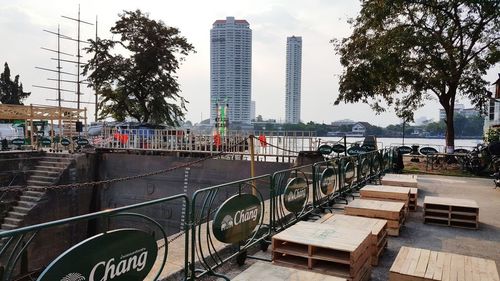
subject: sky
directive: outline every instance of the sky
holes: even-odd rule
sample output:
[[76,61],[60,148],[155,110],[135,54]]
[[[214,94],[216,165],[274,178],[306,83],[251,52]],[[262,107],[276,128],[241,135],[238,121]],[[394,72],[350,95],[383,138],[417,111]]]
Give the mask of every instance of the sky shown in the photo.
[[[57,65],[53,54],[39,47],[57,49],[57,37],[42,30],[56,31],[59,24],[63,34],[76,38],[77,27],[75,23],[60,16],[77,17],[78,7],[80,3],[82,20],[94,22],[98,15],[98,33],[100,38],[111,38],[109,31],[121,11],[139,9],[150,14],[151,19],[163,21],[166,25],[179,28],[182,34],[196,48],[196,53],[188,55],[177,74],[183,96],[188,100],[186,119],[196,123],[209,117],[210,77],[210,45],[209,32],[215,20],[233,16],[237,19],[245,19],[249,22],[253,37],[252,60],[252,100],[256,101],[256,114],[268,119],[285,120],[285,78],[286,36],[302,36],[303,43],[302,64],[302,79],[301,120],[328,124],[335,120],[346,119],[369,122],[374,125],[383,126],[402,122],[390,108],[386,113],[376,115],[367,104],[350,104],[332,105],[338,95],[338,77],[342,72],[339,57],[335,52],[330,39],[348,37],[352,31],[346,19],[356,16],[361,7],[358,0],[251,0],[247,1],[233,0],[185,0],[181,1],[163,0],[88,0],[84,1],[62,0],[0,0],[0,32],[2,39],[0,46],[0,63],[9,62],[12,76],[19,74],[25,90],[32,93],[25,103],[57,105],[55,101],[46,101],[57,97],[56,91],[37,88],[32,85],[56,87],[56,81],[46,80],[56,78],[55,73],[38,70],[35,66],[55,69]],[[440,106],[435,98],[415,113],[416,119],[438,119]],[[95,38],[95,26],[81,25],[82,39]],[[66,41],[61,43],[61,51],[76,54],[76,43]],[[94,98],[92,89],[83,89],[82,101],[93,102]],[[484,77],[489,81],[495,81],[500,70],[498,65]],[[62,71],[76,73],[76,66],[64,62]],[[88,108],[89,121],[93,121],[94,105],[82,104]],[[63,99],[76,100],[75,93],[63,93]],[[66,83],[62,88],[72,90],[76,88],[74,84]],[[76,104],[67,103],[62,106],[76,107]],[[467,101],[461,101],[468,107]]]

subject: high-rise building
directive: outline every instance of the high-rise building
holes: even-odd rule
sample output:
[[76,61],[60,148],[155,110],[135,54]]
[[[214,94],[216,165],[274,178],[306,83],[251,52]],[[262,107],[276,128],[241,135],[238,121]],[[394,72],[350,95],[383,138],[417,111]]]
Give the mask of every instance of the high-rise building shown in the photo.
[[216,20],[210,32],[211,47],[210,60],[211,82],[210,87],[211,99],[210,103],[211,121],[213,125],[217,116],[217,104],[227,104],[228,108],[228,115],[229,123],[239,123],[250,124],[251,114],[251,76],[252,34],[249,24],[246,20],[237,20],[233,17],[228,17],[224,20]]
[[301,108],[301,72],[302,50],[302,37],[293,36],[291,37],[287,37],[286,60],[286,119],[285,117],[286,123],[296,124],[300,122]]
[[251,107],[250,116],[251,120],[255,120],[256,116],[256,103],[255,101],[251,101]]

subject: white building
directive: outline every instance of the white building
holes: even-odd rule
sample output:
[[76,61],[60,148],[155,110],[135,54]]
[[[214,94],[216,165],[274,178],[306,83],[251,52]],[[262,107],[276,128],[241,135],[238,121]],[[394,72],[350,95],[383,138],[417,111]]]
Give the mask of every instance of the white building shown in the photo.
[[[456,103],[454,106],[454,116],[458,114],[464,115],[464,116],[468,118],[471,117],[478,116],[481,114],[480,113],[477,109],[473,108],[464,108],[466,107],[462,104],[460,104]],[[446,113],[444,109],[439,109],[439,120],[442,121],[446,119]]]
[[293,36],[291,37],[287,37],[286,62],[286,115],[285,119],[287,123],[296,124],[300,122],[301,108],[301,72],[302,50],[302,37]]
[[251,103],[250,116],[251,120],[255,120],[256,116],[256,103],[255,101],[251,101]]
[[486,133],[490,128],[494,128],[496,129],[500,128],[500,72],[499,74],[499,78],[496,82],[492,84],[491,88],[491,92],[494,93],[494,98],[491,99],[489,103],[488,114],[485,119],[484,126],[484,132]]
[[251,114],[251,72],[252,50],[252,32],[246,20],[237,20],[233,17],[228,17],[224,20],[216,20],[210,32],[211,47],[210,60],[211,81],[210,86],[210,93],[211,97],[210,106],[210,120],[213,125],[217,114],[217,109],[216,105],[221,103],[228,104],[228,113],[229,123],[241,123],[250,124]]

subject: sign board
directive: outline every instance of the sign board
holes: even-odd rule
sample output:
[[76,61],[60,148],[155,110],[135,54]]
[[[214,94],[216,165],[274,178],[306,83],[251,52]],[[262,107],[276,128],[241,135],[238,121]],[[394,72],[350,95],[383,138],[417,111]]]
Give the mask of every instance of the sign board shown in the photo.
[[346,147],[344,145],[340,144],[336,144],[332,146],[332,148],[333,152],[338,153],[344,153],[346,151]]
[[377,154],[373,157],[373,161],[372,168],[373,166],[373,171],[377,172],[380,171],[381,165],[381,158],[379,154]]
[[345,176],[345,182],[350,184],[354,179],[355,175],[355,172],[354,165],[352,162],[348,162],[345,166],[344,170]]
[[334,169],[330,168],[326,168],[322,173],[320,179],[320,189],[323,194],[326,195],[333,193],[333,192],[335,188],[336,181],[336,177]]
[[373,144],[365,144],[361,146],[368,151],[372,151],[376,150],[376,146]]
[[459,149],[455,149],[454,152],[455,153],[459,153],[468,154],[470,151],[466,149],[462,148],[457,148]]
[[287,185],[284,191],[283,195],[284,205],[287,210],[293,213],[299,212],[303,209],[307,199],[308,195],[308,184],[306,179],[297,177],[290,180]]
[[41,144],[44,145],[50,145],[51,143],[51,139],[47,138],[42,138],[41,140]]
[[83,138],[80,138],[76,140],[76,143],[81,146],[84,146],[89,144],[89,141],[87,139]]
[[216,239],[224,243],[228,243],[232,244],[249,238],[261,219],[262,215],[262,204],[258,197],[251,194],[239,194],[229,198],[220,206],[215,215],[213,220],[212,229],[214,235]]
[[11,142],[14,145],[18,145],[18,146],[26,144],[25,143],[25,139],[19,138],[14,138],[16,139],[12,139]]
[[319,145],[318,151],[323,155],[328,155],[332,153],[332,151],[333,151],[331,146],[324,144],[320,146]]
[[368,159],[364,159],[363,161],[362,159],[361,168],[361,174],[364,176],[366,176],[370,174],[370,160]]
[[106,280],[112,281],[139,280],[144,280],[154,265],[158,253],[156,240],[153,235],[137,229],[119,229],[108,232],[99,234],[88,239],[70,248],[51,263],[47,267],[38,278],[37,281],[73,281]]
[[438,152],[435,148],[431,147],[423,147],[421,148],[420,148],[419,152],[424,155],[426,155],[438,153]]
[[48,124],[48,121],[34,121],[33,120],[32,125],[37,126],[44,126]]
[[69,139],[65,138],[63,138],[60,143],[64,146],[67,146],[71,144],[69,143],[71,143]]
[[357,155],[362,154],[367,152],[367,151],[364,147],[354,146],[347,149],[347,153],[350,155]]
[[396,149],[400,152],[398,153],[400,153],[404,155],[404,154],[408,154],[412,152],[412,148],[408,146],[401,146]]

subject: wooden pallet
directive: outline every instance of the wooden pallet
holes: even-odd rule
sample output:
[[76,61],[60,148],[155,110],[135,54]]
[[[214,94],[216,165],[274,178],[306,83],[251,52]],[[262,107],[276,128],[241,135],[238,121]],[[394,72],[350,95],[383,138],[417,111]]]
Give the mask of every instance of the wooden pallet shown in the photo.
[[382,177],[381,181],[381,185],[391,185],[396,186],[411,187],[418,188],[417,177],[416,175],[406,174],[386,174]]
[[405,207],[404,203],[400,202],[394,202],[375,200],[360,199],[356,199],[348,204],[344,209],[344,214],[349,215],[373,218],[383,219],[387,220],[387,231],[388,235],[395,236],[399,236],[399,232],[401,227],[404,223],[405,217]]
[[338,214],[327,214],[318,221],[321,223],[332,225],[336,228],[352,228],[365,230],[369,230],[371,233],[370,237],[371,243],[371,266],[377,266],[380,255],[387,246],[387,220],[368,218]]
[[325,275],[318,273],[274,265],[270,263],[257,262],[231,280],[236,281],[252,281],[256,280],[279,281],[297,280],[322,281],[345,281],[348,279],[333,276],[329,275]]
[[406,187],[399,186],[381,185],[367,185],[360,190],[360,197],[363,199],[370,199],[384,201],[392,201],[403,202],[405,205],[405,217],[407,217],[409,208],[410,198],[410,188]]
[[440,280],[489,281],[499,281],[499,277],[495,262],[496,261],[479,258],[455,254],[402,246],[395,260],[390,269],[389,276],[389,281],[423,281]]
[[410,195],[409,210],[412,211],[416,211],[418,206],[417,202],[418,196],[418,188],[410,188]]
[[300,269],[311,270],[317,272],[344,278],[351,281],[366,280],[367,276],[367,272],[371,272],[370,259],[371,253],[369,250],[371,245],[370,240],[370,231],[348,228],[336,228],[327,224],[321,224],[310,222],[298,222],[298,223],[277,234],[272,237],[273,262],[278,265],[287,266]]
[[424,200],[424,223],[429,223],[457,227],[476,229],[479,227],[479,207],[474,200],[426,196]]

